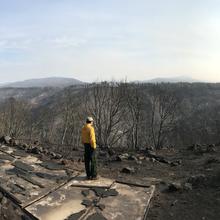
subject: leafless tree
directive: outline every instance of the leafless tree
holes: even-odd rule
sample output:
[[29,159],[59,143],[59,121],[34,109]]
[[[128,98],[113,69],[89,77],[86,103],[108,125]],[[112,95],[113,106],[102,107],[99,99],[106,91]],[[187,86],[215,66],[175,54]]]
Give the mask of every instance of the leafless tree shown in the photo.
[[136,84],[131,85],[127,84],[127,89],[126,87],[127,92],[125,98],[126,96],[126,103],[128,107],[128,113],[127,122],[129,125],[129,134],[128,138],[131,140],[129,144],[132,148],[137,149],[140,147],[141,143],[141,136],[143,135],[141,131],[141,125],[143,121],[142,113],[143,105],[143,94],[141,86]]
[[1,133],[3,134],[7,134],[14,137],[20,137],[24,135],[26,135],[27,130],[27,126],[30,115],[30,108],[29,104],[23,101],[19,101],[14,98],[9,98],[6,102],[1,105],[0,117],[1,121]]
[[155,148],[158,149],[162,147],[169,132],[171,132],[174,126],[175,118],[176,113],[178,109],[178,105],[180,101],[175,94],[175,92],[168,89],[162,84],[163,85],[156,85],[152,87],[150,99],[151,103],[151,137]]
[[98,145],[102,148],[108,148],[118,143],[119,143],[120,139],[124,136],[127,131],[127,127],[123,123],[123,118],[125,114],[126,110],[125,106],[123,106],[123,88],[116,83],[110,83],[102,82],[104,83],[93,85],[90,87],[86,88],[86,93],[85,91],[83,102],[84,104],[85,114],[93,116],[95,119],[95,124],[97,137],[97,141]]
[[80,98],[69,89],[66,89],[64,94],[63,101],[59,104],[61,104],[60,110],[61,110],[60,114],[62,117],[62,121],[61,125],[62,125],[60,141],[61,141],[61,145],[73,145],[74,148],[77,148],[80,144],[80,139],[81,125],[80,120],[81,102]]

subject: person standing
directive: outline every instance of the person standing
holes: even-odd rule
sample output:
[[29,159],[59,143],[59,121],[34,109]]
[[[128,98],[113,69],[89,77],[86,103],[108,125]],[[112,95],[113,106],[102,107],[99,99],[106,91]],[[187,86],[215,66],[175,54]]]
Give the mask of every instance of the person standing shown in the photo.
[[87,179],[91,179],[93,180],[97,179],[97,173],[96,154],[96,142],[95,131],[93,125],[93,123],[94,121],[92,117],[87,117],[86,122],[82,129],[82,143],[84,146],[84,155],[85,167],[87,178]]

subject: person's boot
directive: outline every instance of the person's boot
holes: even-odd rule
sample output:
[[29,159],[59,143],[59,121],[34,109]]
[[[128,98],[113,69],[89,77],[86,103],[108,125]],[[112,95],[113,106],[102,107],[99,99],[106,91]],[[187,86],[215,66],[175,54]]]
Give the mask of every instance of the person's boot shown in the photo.
[[94,176],[90,178],[92,179],[90,180],[98,180],[98,176]]

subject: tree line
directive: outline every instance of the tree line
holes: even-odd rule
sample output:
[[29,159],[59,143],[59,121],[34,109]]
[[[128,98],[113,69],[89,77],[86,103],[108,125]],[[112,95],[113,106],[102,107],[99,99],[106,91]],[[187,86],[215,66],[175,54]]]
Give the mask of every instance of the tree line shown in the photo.
[[103,82],[101,83],[88,84],[81,88],[73,87],[75,86],[68,87],[49,98],[42,104],[34,107],[29,101],[12,98],[5,100],[0,106],[0,134],[4,135],[8,135],[18,138],[37,140],[43,143],[56,143],[56,150],[67,154],[73,150],[81,147],[81,129],[87,115],[94,117],[97,143],[100,148],[109,150],[119,148],[137,150],[148,147],[159,149],[163,147],[175,147],[197,143],[215,143],[219,142],[220,122],[220,84],[184,83],[171,84],[167,83],[155,84],[141,84],[121,82],[122,83],[110,82]]

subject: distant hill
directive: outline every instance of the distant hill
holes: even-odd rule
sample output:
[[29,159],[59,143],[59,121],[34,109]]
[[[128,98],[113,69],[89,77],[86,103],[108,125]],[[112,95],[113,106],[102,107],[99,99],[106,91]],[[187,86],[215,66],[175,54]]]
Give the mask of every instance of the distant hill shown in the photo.
[[199,81],[192,78],[190,77],[181,76],[177,77],[172,77],[156,78],[149,80],[144,81],[144,82],[151,83],[171,83],[186,82],[190,83],[199,82]]
[[38,104],[52,96],[61,90],[63,90],[62,89],[55,87],[48,87],[40,88],[42,87],[24,88],[14,88],[5,87],[1,88],[0,89],[0,103],[1,103],[10,98],[14,98],[18,100],[28,101],[30,104],[34,104],[34,105]]
[[26,88],[41,87],[39,88],[48,87],[58,87],[62,88],[73,85],[80,85],[85,83],[81,81],[73,78],[55,77],[51,77],[47,78],[31,79],[28,80],[20,81],[12,83],[5,84],[0,87],[20,88]]

